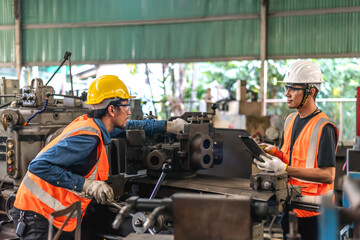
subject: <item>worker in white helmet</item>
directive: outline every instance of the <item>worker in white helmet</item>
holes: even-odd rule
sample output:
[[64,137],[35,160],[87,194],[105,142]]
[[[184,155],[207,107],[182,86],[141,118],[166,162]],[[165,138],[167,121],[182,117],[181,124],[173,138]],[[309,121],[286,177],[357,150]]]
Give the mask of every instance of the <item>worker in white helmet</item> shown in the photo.
[[[265,144],[264,148],[267,154],[263,156],[264,163],[254,159],[254,161],[261,170],[279,172],[287,172],[289,176],[289,183],[293,185],[297,185],[302,187],[302,196],[303,201],[308,202],[319,203],[320,197],[326,194],[332,194],[334,186],[335,172],[335,156],[338,138],[338,130],[330,120],[316,105],[315,99],[320,89],[321,84],[324,82],[320,68],[311,61],[305,60],[300,60],[291,65],[286,74],[284,79],[288,108],[298,110],[290,114],[286,117],[283,131],[283,138],[278,150],[275,146]],[[318,239],[317,222],[320,213],[306,210],[294,209],[298,217],[298,229],[303,239]],[[285,212],[282,217],[282,226],[285,240],[289,228],[287,216]]]

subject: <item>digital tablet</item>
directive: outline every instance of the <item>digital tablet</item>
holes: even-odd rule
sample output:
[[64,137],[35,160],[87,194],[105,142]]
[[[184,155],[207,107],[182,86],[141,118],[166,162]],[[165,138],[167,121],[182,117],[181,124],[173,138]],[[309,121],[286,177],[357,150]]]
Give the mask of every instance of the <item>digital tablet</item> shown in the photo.
[[253,157],[262,162],[264,162],[264,161],[260,156],[261,154],[265,155],[265,153],[262,149],[254,140],[251,136],[246,136],[238,135],[246,146],[248,148],[244,150],[248,152],[253,156]]

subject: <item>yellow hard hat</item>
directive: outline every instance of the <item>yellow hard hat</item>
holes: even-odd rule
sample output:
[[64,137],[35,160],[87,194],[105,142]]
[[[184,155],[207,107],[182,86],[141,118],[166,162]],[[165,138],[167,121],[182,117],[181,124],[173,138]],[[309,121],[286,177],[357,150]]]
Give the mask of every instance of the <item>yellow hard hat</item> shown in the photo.
[[126,86],[117,76],[111,75],[104,75],[95,79],[91,84],[88,90],[87,100],[86,104],[97,104],[101,103],[104,99],[115,98],[127,99],[131,98],[135,98],[135,96],[130,96],[129,92]]

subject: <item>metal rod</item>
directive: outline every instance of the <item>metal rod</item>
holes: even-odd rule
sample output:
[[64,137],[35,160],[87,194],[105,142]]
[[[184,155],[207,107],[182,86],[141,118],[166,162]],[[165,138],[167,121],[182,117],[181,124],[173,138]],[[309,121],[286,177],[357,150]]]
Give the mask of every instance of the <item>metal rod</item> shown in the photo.
[[10,105],[12,102],[10,100],[10,102],[0,105],[0,109]]
[[5,95],[0,95],[0,97],[20,97],[22,96],[18,96],[13,94],[3,94]]
[[45,85],[46,87],[48,84],[52,79],[55,75],[65,62],[71,55],[71,52],[66,51],[64,57],[64,59],[57,69],[50,78]]
[[71,70],[71,57],[70,56],[72,55],[68,56],[69,66],[70,81],[71,85],[71,90],[70,95],[73,96],[74,96],[73,85],[72,75]]
[[55,75],[65,62],[67,60],[65,59],[64,59],[57,69],[50,78],[45,85],[46,87]]
[[25,29],[39,29],[52,28],[50,29],[57,28],[75,28],[98,27],[110,27],[123,26],[146,25],[171,24],[185,23],[202,22],[220,21],[239,20],[254,19],[259,18],[259,15],[255,13],[248,14],[244,14],[228,15],[205,17],[179,18],[175,19],[166,19],[144,20],[124,21],[102,22],[95,22],[73,23],[49,24],[24,24],[23,27]]
[[162,172],[153,191],[149,199],[149,200],[153,199],[156,195],[160,187],[162,182],[164,179],[166,175],[164,172]]
[[357,87],[356,104],[356,117],[357,121],[356,122],[356,129],[357,129],[356,131],[357,135],[355,136],[360,137],[360,87]]
[[[183,23],[203,22],[218,21],[241,20],[251,19],[255,19],[259,18],[259,14],[255,13],[251,13],[247,14],[223,15],[221,16],[199,17],[170,19],[141,20],[127,21],[100,22],[69,23],[51,24],[24,24],[22,29],[41,29],[52,28],[50,29],[59,28],[75,28],[98,27],[111,27],[122,26],[145,25],[172,24]],[[298,16],[311,15],[334,14],[360,12],[360,6],[353,6],[351,7],[328,8],[322,9],[310,9],[294,11],[285,11],[273,12],[267,13],[268,17],[287,17]],[[11,26],[7,25],[5,26],[8,28]]]
[[266,83],[265,78],[267,78],[267,75],[265,71],[267,69],[266,64],[266,47],[267,37],[266,33],[267,11],[267,0],[261,0],[260,13],[260,59],[261,63],[260,84],[260,101],[262,105],[261,112],[262,116],[265,116],[266,112],[266,104],[264,100],[266,99],[266,94],[265,81]]
[[22,63],[22,38],[21,19],[21,0],[13,0],[13,7],[15,22],[15,45],[16,65],[16,72],[17,78],[20,82],[21,75]]
[[54,94],[50,94],[50,95],[55,96],[59,96],[66,97],[70,98],[81,99],[81,97],[69,95]]

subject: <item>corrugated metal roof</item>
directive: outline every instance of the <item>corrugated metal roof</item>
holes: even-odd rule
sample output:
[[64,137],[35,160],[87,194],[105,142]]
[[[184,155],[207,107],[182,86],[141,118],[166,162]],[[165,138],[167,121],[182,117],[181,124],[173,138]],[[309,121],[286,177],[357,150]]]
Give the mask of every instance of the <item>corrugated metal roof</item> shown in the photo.
[[360,38],[359,33],[360,13],[344,13],[340,14],[331,14],[308,16],[278,17],[268,18],[268,24],[267,53],[270,59],[272,56],[301,55],[324,55],[329,54],[360,53]]
[[[71,51],[73,63],[136,62],[229,60],[232,59],[260,59],[260,0],[134,0],[123,1],[113,0],[22,0],[22,18],[23,64],[55,65],[62,60],[65,51]],[[267,58],[279,58],[339,56],[355,56],[360,53],[360,15],[360,0],[339,1],[335,0],[268,0],[267,39]],[[14,23],[12,5],[12,0],[0,0],[1,13],[0,17],[0,63],[15,63],[14,31],[10,28]],[[322,10],[330,9],[331,13]]]
[[23,58],[25,62],[57,62],[66,50],[72,52],[72,61],[118,61],[133,62],[140,59],[144,61],[150,60],[157,61],[174,59],[203,58],[214,58],[245,56],[253,56],[255,59],[259,54],[259,40],[260,38],[258,30],[260,21],[256,20],[241,20],[197,23],[173,24],[170,26],[166,24],[158,25],[115,27],[82,28],[72,29],[38,29],[24,30],[23,34],[24,48]]
[[109,0],[104,1],[94,0],[27,0],[23,2],[23,24],[30,24],[59,23],[78,22],[95,22],[118,21],[141,20],[166,19],[201,17],[215,16],[220,15],[230,15],[248,13],[255,13],[259,11],[259,1],[247,0],[198,0],[194,1],[182,0],[133,0],[129,1]]
[[11,62],[15,62],[15,43],[14,38],[15,40],[15,35],[14,30],[4,30],[0,31],[0,62],[6,62],[4,63]]
[[359,0],[269,0],[268,3],[268,11],[271,12],[286,11],[307,10],[314,9],[335,8],[346,7],[359,6]]
[[12,7],[12,0],[0,0],[0,7],[1,11],[0,18],[0,25],[9,25],[14,24],[14,17]]

